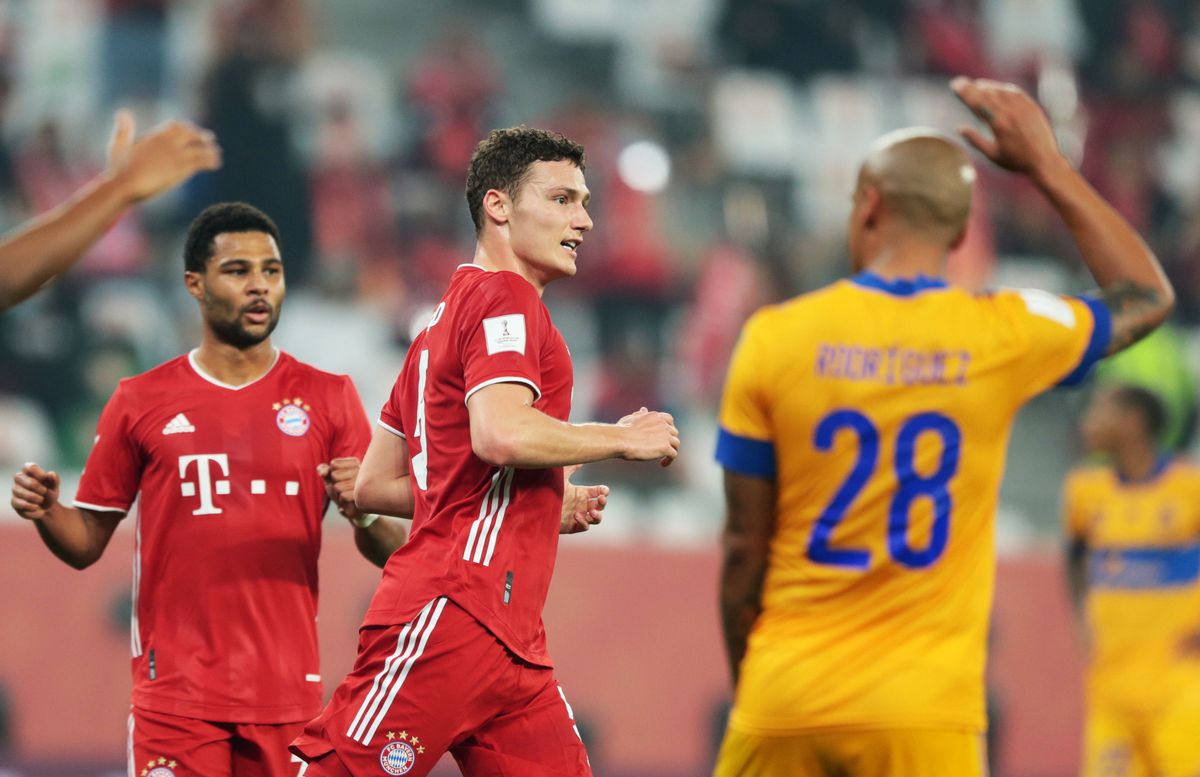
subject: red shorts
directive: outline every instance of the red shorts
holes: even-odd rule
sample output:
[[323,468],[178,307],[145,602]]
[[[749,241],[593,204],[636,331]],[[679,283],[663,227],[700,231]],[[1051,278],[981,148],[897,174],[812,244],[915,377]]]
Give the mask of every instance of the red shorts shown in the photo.
[[551,669],[533,666],[518,659],[470,615],[444,596],[431,602],[408,625],[362,628],[356,664],[322,713],[307,725],[290,749],[310,764],[305,777],[361,777],[368,775],[424,777],[448,750],[468,777],[591,777],[591,770],[570,709]]
[[129,724],[130,735],[128,748],[129,774],[138,777],[299,777],[305,764],[288,751],[288,745],[303,728],[303,723],[269,724],[225,723],[205,721],[135,708],[131,710]]

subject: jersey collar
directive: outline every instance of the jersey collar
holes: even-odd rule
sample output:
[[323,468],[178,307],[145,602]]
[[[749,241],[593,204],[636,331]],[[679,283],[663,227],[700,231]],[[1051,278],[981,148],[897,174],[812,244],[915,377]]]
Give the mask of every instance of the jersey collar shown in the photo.
[[1171,464],[1173,459],[1170,453],[1164,452],[1159,456],[1154,467],[1146,476],[1136,479],[1125,478],[1121,473],[1114,468],[1114,472],[1119,482],[1123,485],[1142,485],[1152,483],[1162,476]]
[[912,278],[899,278],[887,279],[874,273],[864,272],[853,276],[849,280],[859,286],[885,292],[894,296],[903,297],[910,297],[927,290],[947,288],[948,285],[944,278],[921,275]]
[[253,380],[238,386],[232,385],[219,380],[205,372],[198,363],[195,356],[199,348],[191,350],[188,354],[187,362],[195,373],[204,380],[219,387],[229,390],[239,391],[255,384],[270,375],[279,363],[281,351],[277,348],[273,348],[274,358],[269,368],[261,375]]

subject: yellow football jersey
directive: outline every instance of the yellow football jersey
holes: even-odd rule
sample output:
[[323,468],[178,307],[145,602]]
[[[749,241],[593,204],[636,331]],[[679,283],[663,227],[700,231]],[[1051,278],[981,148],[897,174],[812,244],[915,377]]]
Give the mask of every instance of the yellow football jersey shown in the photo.
[[994,575],[994,517],[1011,423],[1020,406],[1053,384],[1079,381],[1106,349],[1112,325],[1106,306],[1095,300],[1069,298],[1035,290],[973,294],[932,278],[890,280],[864,273],[759,312],[746,323],[730,367],[721,412],[717,459],[728,470],[776,479],[778,486],[776,517],[760,616],[750,636],[730,722],[736,730],[768,735],[834,727],[983,729],[985,646]]
[[1127,713],[1154,714],[1173,706],[1200,707],[1200,657],[1181,653],[1182,640],[1200,631],[1200,468],[1183,460],[1163,460],[1152,477],[1142,482],[1122,482],[1111,468],[1078,469],[1069,476],[1064,491],[1064,519],[1069,534],[1088,543],[1088,589],[1086,615],[1091,638],[1088,686],[1090,702]]

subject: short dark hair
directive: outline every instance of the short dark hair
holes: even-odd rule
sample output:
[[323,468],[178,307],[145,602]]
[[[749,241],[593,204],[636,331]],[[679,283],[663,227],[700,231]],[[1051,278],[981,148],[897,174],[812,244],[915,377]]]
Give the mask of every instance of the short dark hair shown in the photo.
[[500,190],[514,198],[527,177],[531,164],[540,161],[548,162],[569,160],[581,170],[585,170],[585,155],[583,146],[558,133],[522,126],[492,130],[487,137],[478,144],[469,163],[465,194],[477,235],[481,232],[484,224],[483,201],[485,194],[492,189]]
[[1168,418],[1165,405],[1156,393],[1143,387],[1130,384],[1119,384],[1112,388],[1112,397],[1120,407],[1134,412],[1140,416],[1144,429],[1152,440],[1158,441],[1165,430]]
[[270,235],[282,251],[278,228],[270,217],[256,207],[243,202],[223,202],[206,207],[190,224],[185,242],[184,259],[186,271],[204,272],[208,261],[212,258],[214,239],[220,234],[240,232],[261,232]]

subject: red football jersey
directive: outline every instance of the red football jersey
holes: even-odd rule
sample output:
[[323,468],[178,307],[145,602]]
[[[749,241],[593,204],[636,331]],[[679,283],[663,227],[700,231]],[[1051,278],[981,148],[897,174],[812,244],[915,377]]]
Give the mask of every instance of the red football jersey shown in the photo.
[[537,665],[550,666],[541,617],[557,550],[564,482],[562,469],[520,469],[492,467],[473,454],[466,401],[474,391],[499,382],[528,384],[536,396],[534,408],[564,422],[569,417],[572,386],[571,355],[533,286],[514,272],[488,272],[475,265],[461,265],[452,277],[450,286],[426,328],[415,338],[390,398],[381,413],[380,426],[407,438],[416,503],[410,540],[386,563],[383,579],[366,617],[365,626],[404,623],[435,597],[448,596],[480,622],[518,656]]
[[122,382],[100,416],[97,439],[82,477],[74,505],[94,510],[127,512],[140,492],[134,565],[132,644],[135,706],[153,711],[223,722],[280,723],[304,720],[318,713],[322,698],[316,628],[321,521],[328,503],[317,465],[337,457],[364,455],[371,428],[350,378],[322,372],[280,352],[273,367],[259,380],[235,388],[203,374],[192,353]]

